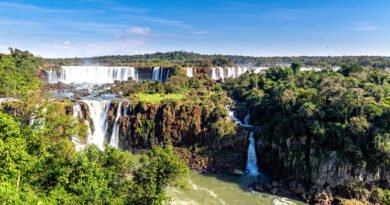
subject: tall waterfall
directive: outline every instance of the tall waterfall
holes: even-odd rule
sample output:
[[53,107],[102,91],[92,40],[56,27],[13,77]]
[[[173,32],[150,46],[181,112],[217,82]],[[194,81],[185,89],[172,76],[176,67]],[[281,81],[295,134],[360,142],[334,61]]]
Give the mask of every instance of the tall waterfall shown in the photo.
[[152,80],[163,82],[165,82],[169,77],[170,73],[170,69],[165,68],[161,67],[155,67],[153,70]]
[[[254,131],[250,131],[249,140],[249,144],[247,154],[247,162],[246,169],[249,175],[254,176],[259,176],[259,174],[257,162],[256,147],[254,137]],[[250,121],[250,117],[249,113],[248,113],[245,118],[245,120],[244,120],[246,125],[249,125]]]
[[117,113],[116,111],[116,116],[113,127],[112,132],[110,143],[110,145],[116,148],[118,148],[119,144],[119,123],[120,125],[119,121],[122,115],[121,113],[122,103],[123,102],[119,102],[118,104]]
[[192,67],[188,67],[187,69],[186,67],[186,73],[187,77],[191,78],[192,76],[193,78],[193,68]]
[[107,118],[110,105],[111,101],[109,100],[83,100],[83,102],[87,104],[93,124],[94,130],[91,130],[91,132],[88,137],[88,144],[92,143],[97,145],[100,149],[104,148],[105,139],[108,127],[108,122]]
[[60,82],[68,84],[73,83],[84,83],[97,84],[112,83],[116,80],[124,81],[131,77],[133,79],[138,81],[138,72],[135,68],[131,67],[119,67],[97,66],[62,66],[60,70],[53,70],[47,71],[48,75],[48,83],[55,83]]
[[250,70],[249,68],[245,67],[229,67],[225,68],[219,67],[213,67],[212,69],[211,67],[211,72],[210,74],[212,79],[217,80],[223,80],[227,78],[236,78]]

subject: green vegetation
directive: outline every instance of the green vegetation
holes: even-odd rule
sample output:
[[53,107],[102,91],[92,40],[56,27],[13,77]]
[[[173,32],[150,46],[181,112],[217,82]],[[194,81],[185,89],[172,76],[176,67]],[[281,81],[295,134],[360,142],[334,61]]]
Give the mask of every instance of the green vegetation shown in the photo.
[[[321,164],[329,159],[331,153],[336,153],[336,163],[347,163],[351,164],[356,168],[362,168],[374,172],[381,169],[387,169],[390,165],[390,108],[385,101],[390,95],[390,75],[378,69],[370,69],[355,64],[343,66],[340,72],[327,71],[319,72],[312,71],[306,72],[295,71],[291,68],[273,68],[268,70],[263,74],[246,74],[237,79],[227,82],[225,88],[233,98],[247,103],[250,111],[252,123],[262,127],[257,139],[263,142],[261,150],[265,154],[281,152],[278,156],[265,156],[265,158],[280,158],[279,164],[267,161],[275,166],[280,166],[289,169],[290,178],[303,178],[308,182],[315,180],[312,173],[316,173]],[[305,177],[301,173],[306,173]]]
[[[176,184],[181,178],[186,176],[188,171],[184,163],[173,154],[172,148],[157,148],[144,152],[140,163],[136,168],[134,158],[132,154],[108,146],[102,151],[92,144],[81,151],[75,151],[75,145],[69,140],[72,136],[82,134],[77,121],[73,121],[67,110],[70,102],[43,103],[34,113],[36,118],[32,126],[25,123],[7,114],[0,112],[0,176],[0,204],[160,204],[166,200],[165,189]],[[21,106],[27,102],[13,102],[14,110],[21,110]]]
[[38,74],[39,70],[43,65],[44,63],[43,59],[35,57],[27,51],[21,51],[17,49],[10,49],[11,54],[7,55],[0,54],[0,97],[22,97],[32,91],[36,90],[40,87],[41,83],[38,78]]
[[184,96],[181,94],[149,94],[139,93],[141,94],[136,94],[132,100],[145,103],[158,104],[159,104],[163,101],[176,101],[181,100]]

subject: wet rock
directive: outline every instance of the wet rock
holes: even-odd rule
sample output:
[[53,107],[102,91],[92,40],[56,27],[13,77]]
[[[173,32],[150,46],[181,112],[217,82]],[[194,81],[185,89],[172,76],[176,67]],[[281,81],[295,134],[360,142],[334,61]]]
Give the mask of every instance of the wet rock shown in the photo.
[[260,192],[264,192],[264,188],[263,185],[259,184],[255,185],[255,190]]
[[314,195],[313,199],[313,203],[315,204],[322,205],[330,205],[332,200],[331,199],[326,192],[322,191],[323,192],[318,192]]
[[233,172],[233,174],[238,175],[245,175],[245,174],[242,170],[236,169],[234,169]]
[[278,189],[276,188],[272,188],[271,191],[272,194],[276,195],[278,193]]

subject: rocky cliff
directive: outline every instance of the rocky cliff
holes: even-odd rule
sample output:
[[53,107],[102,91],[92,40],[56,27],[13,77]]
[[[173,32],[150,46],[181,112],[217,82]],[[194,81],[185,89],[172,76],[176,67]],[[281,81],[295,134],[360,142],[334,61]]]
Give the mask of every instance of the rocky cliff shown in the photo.
[[[122,149],[137,153],[145,149],[149,149],[155,146],[160,146],[173,145],[176,151],[187,163],[191,168],[201,170],[210,170],[216,172],[232,172],[236,169],[244,170],[245,164],[245,159],[247,147],[247,142],[248,132],[238,127],[226,114],[226,110],[221,111],[221,107],[207,106],[201,103],[192,103],[175,101],[160,104],[138,103],[128,105],[128,109],[122,109],[121,113],[119,134],[120,138],[119,147]],[[108,127],[109,137],[113,131],[111,129],[117,114],[117,110],[118,102],[113,102],[109,111]],[[122,107],[126,107],[127,103],[122,101]]]

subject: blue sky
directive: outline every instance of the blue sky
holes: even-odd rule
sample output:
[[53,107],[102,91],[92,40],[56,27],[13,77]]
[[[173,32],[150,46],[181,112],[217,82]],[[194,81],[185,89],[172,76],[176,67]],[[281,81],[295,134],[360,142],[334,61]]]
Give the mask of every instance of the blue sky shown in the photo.
[[105,55],[150,53],[160,51],[186,50],[208,54],[220,53],[259,56],[340,55],[383,55],[390,56],[390,0],[228,0],[140,0],[136,1],[112,0],[24,0],[6,1],[0,0],[0,52],[5,52],[8,47],[16,47],[46,57],[78,57]]

